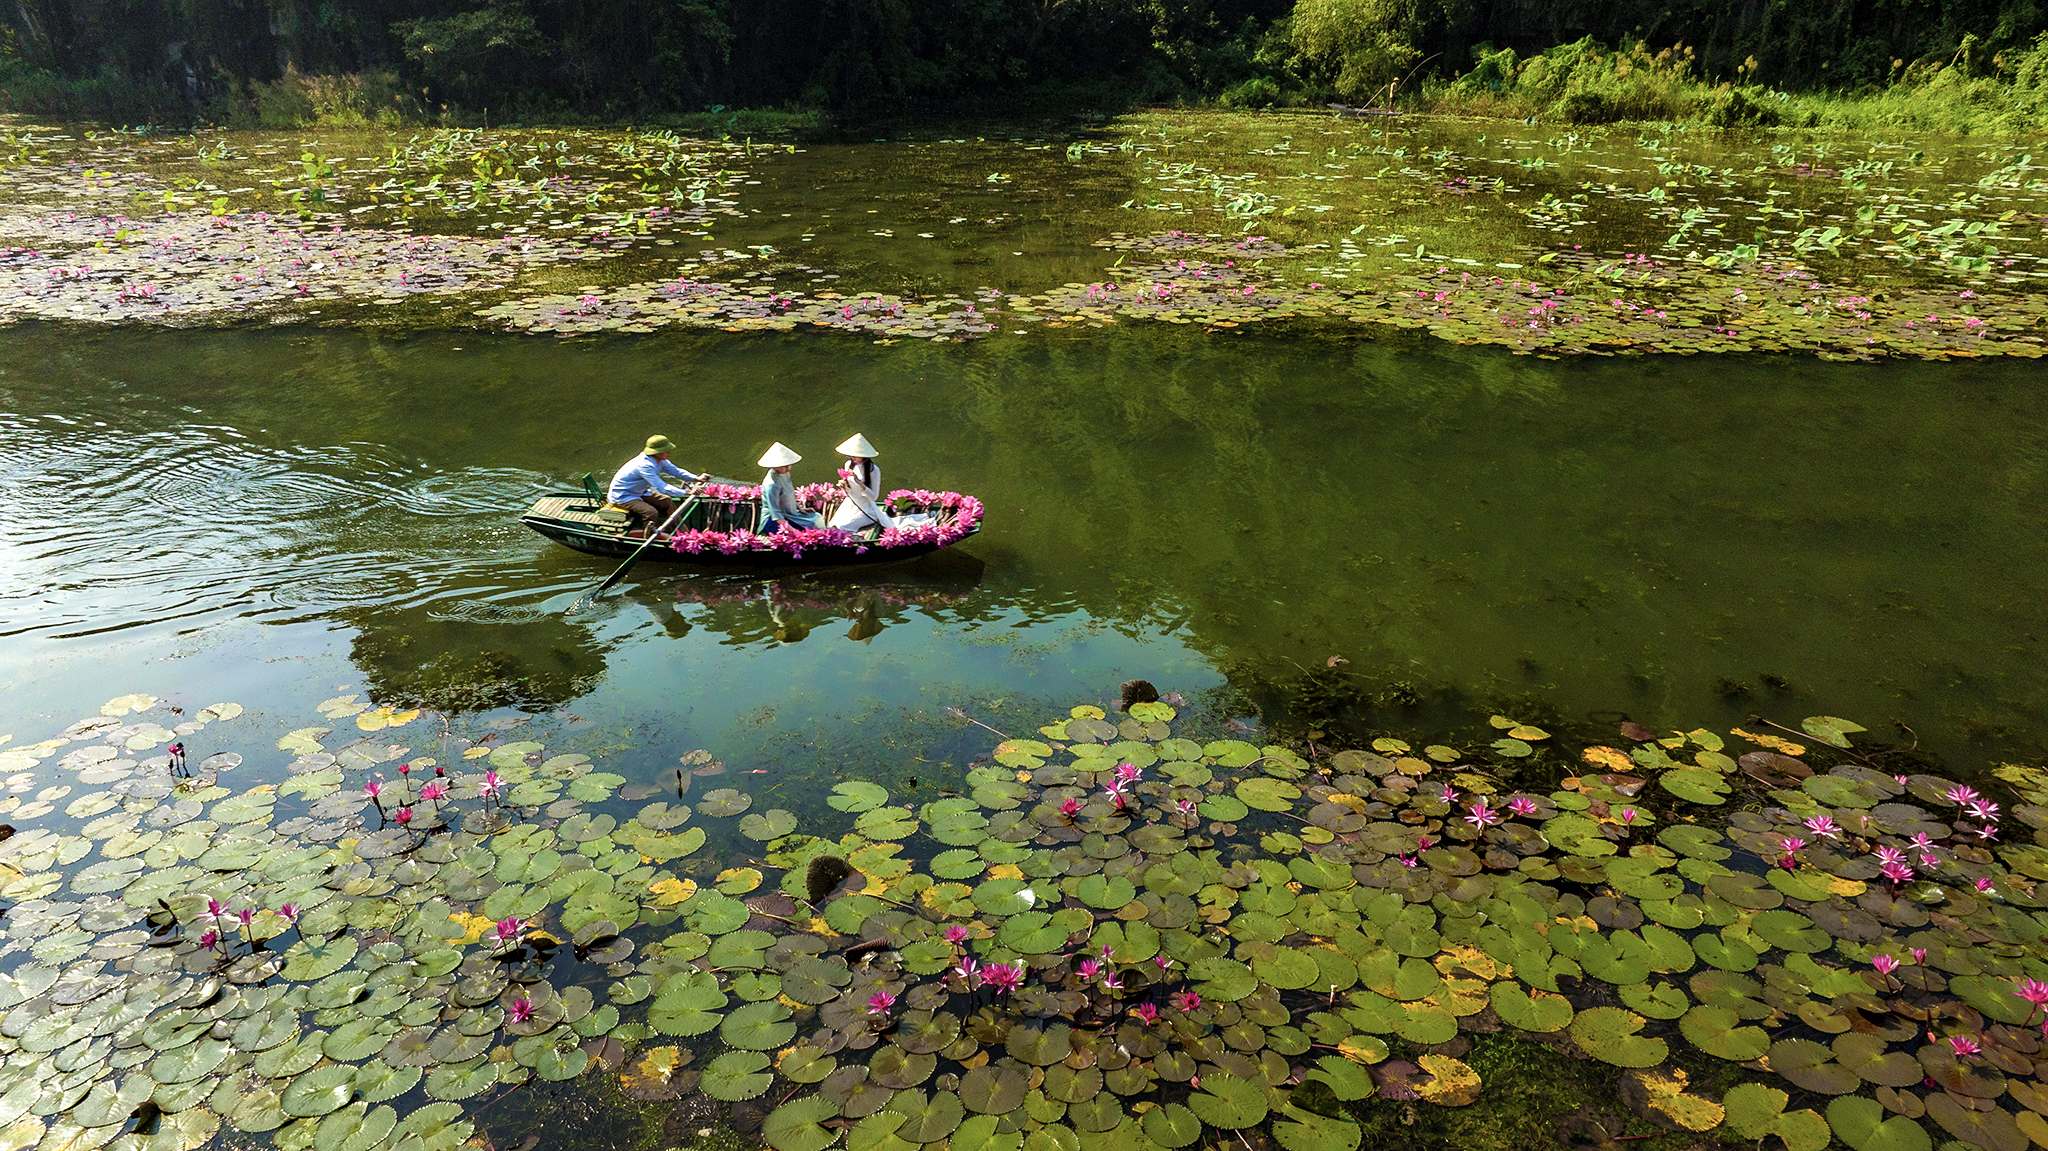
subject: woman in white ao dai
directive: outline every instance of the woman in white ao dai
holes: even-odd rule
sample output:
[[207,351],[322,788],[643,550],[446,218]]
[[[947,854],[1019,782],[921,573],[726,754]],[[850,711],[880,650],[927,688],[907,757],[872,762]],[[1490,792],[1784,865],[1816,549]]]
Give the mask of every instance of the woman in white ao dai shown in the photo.
[[842,472],[846,498],[838,505],[829,522],[831,528],[856,532],[872,524],[885,530],[896,526],[896,520],[878,505],[882,495],[880,471],[874,460],[877,451],[861,434],[855,434],[836,449],[847,456]]

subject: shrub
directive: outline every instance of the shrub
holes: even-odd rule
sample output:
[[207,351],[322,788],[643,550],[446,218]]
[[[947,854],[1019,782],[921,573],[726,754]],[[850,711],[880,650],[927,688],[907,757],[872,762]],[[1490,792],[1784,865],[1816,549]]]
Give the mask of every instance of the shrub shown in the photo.
[[1256,77],[1235,85],[1221,94],[1220,101],[1225,107],[1248,108],[1269,107],[1281,101],[1283,94],[1279,84],[1269,77]]
[[1291,17],[1290,36],[1294,49],[1313,75],[1346,98],[1391,100],[1400,83],[1424,57],[1416,43],[1425,42],[1461,19],[1468,4],[1465,0],[1298,0]]
[[1735,87],[1729,84],[1723,84],[1714,90],[1698,114],[1711,125],[1725,129],[1778,126],[1783,116],[1775,103],[1764,103],[1759,96],[1767,99],[1769,94],[1760,89]]

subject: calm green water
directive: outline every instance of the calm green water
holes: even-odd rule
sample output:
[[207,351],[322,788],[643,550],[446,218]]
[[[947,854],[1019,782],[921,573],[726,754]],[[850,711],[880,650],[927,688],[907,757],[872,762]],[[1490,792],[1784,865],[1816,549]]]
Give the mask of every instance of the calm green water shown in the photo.
[[[1421,702],[1342,708],[1361,727],[1458,732],[1502,706],[1687,726],[1837,713],[1879,729],[1897,718],[1964,768],[2037,751],[2048,684],[2041,653],[2048,403],[2027,363],[1866,366],[1786,359],[1667,358],[1554,361],[1306,328],[1243,335],[1125,325],[953,344],[890,344],[809,335],[672,332],[569,343],[467,332],[392,340],[308,329],[85,331],[23,325],[0,335],[0,685],[0,732],[32,741],[120,692],[149,691],[190,707],[233,698],[297,728],[317,701],[347,690],[409,704],[512,704],[618,728],[622,739],[770,761],[799,743],[853,743],[907,763],[948,705],[1042,722],[1042,703],[1105,698],[1130,675],[1189,693],[1234,686],[1269,723],[1287,717],[1289,682],[1339,656],[1339,689],[1374,698],[1396,683]],[[590,470],[606,474],[654,430],[679,439],[687,465],[752,479],[751,461],[772,438],[806,453],[798,480],[827,478],[833,444],[857,429],[879,445],[888,483],[971,491],[988,504],[986,531],[953,553],[899,569],[768,583],[643,563],[621,593],[574,617],[562,610],[610,566],[547,543],[515,521],[534,493]]]

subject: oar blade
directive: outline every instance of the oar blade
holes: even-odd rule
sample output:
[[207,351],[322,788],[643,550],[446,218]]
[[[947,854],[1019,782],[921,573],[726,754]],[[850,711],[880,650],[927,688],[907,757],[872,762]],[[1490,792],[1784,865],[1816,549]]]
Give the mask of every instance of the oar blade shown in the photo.
[[566,614],[572,614],[582,609],[620,582],[635,565],[650,545],[654,543],[661,533],[668,530],[696,504],[697,500],[693,495],[681,505],[663,523],[649,532],[646,538],[611,575],[569,607]]

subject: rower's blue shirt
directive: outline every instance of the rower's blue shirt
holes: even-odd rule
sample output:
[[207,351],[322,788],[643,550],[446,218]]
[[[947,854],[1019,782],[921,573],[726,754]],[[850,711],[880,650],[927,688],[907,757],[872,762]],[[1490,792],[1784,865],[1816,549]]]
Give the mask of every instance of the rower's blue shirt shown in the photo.
[[657,460],[652,455],[642,454],[627,462],[615,473],[607,492],[607,498],[613,504],[622,505],[652,492],[677,499],[685,498],[687,493],[666,483],[662,476],[669,475],[686,482],[695,480],[699,477],[668,462]]

